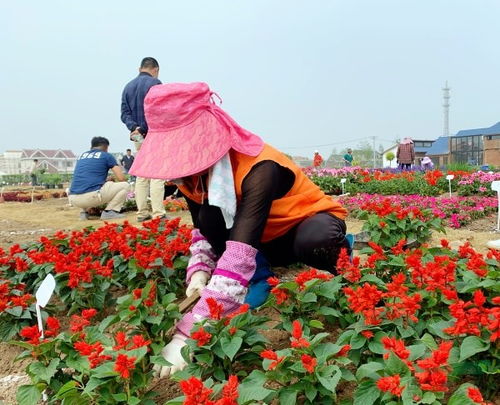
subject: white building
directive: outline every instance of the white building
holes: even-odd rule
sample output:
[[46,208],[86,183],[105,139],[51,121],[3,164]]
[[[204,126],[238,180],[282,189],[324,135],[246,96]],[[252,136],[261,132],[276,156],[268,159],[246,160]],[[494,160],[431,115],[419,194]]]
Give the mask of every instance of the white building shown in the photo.
[[77,158],[75,154],[70,150],[60,150],[24,149],[15,151],[7,151],[0,155],[0,173],[9,174],[24,174],[30,172],[34,159],[38,160],[39,167],[44,169],[48,173],[73,173]]

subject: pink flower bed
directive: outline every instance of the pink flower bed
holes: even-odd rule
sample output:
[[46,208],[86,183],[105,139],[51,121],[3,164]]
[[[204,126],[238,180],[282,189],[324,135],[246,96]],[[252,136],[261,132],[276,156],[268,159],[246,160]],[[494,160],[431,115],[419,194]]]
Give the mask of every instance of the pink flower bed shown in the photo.
[[431,209],[435,216],[447,220],[447,226],[454,228],[459,228],[476,219],[487,216],[497,211],[498,201],[496,197],[475,196],[446,198],[442,197],[431,197],[416,195],[395,195],[389,196],[373,194],[360,194],[355,196],[340,198],[342,204],[356,216],[357,211],[367,202],[376,203],[380,203],[386,199],[390,199],[391,203],[401,205],[407,207],[417,207],[421,209]]

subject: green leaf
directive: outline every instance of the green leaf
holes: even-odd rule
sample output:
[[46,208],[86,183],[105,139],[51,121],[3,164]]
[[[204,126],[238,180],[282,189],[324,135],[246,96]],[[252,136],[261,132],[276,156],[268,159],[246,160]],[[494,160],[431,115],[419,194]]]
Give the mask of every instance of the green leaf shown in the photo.
[[399,374],[401,375],[405,374],[409,372],[408,366],[398,357],[393,353],[391,352],[389,356],[388,360],[386,360],[386,367],[389,373],[393,375],[395,374]]
[[41,397],[41,390],[37,386],[33,385],[21,385],[18,389],[16,396],[17,401],[19,405],[32,405],[37,404]]
[[425,333],[420,340],[423,342],[426,347],[433,351],[437,349],[439,347],[438,346],[435,340],[431,334],[427,333]]
[[446,321],[442,320],[441,320],[430,323],[427,327],[427,329],[434,335],[444,339],[449,339],[449,337],[445,332],[444,334],[443,330],[450,327],[454,324],[453,320]]
[[5,309],[5,312],[15,317],[20,317],[23,312],[23,308],[20,306],[15,306],[17,307],[9,308]]
[[338,353],[341,349],[342,348],[338,345],[328,342],[329,343],[325,343],[321,344],[314,348],[314,353],[318,360],[318,364],[324,363],[330,357]]
[[316,376],[323,387],[330,391],[331,393],[335,393],[337,385],[340,380],[342,376],[342,373],[339,367],[335,365],[329,365],[326,369],[321,371],[320,373],[316,373]]
[[308,400],[311,402],[316,398],[318,391],[313,385],[308,384],[305,388],[305,394]]
[[106,379],[97,378],[92,376],[87,383],[83,392],[83,393],[87,394],[90,393],[95,390],[95,389],[101,385],[105,384],[108,380]]
[[361,405],[374,404],[379,397],[380,396],[380,392],[376,386],[374,381],[368,380],[359,384],[354,394],[354,400],[353,405]]
[[416,345],[412,345],[407,347],[410,352],[410,356],[409,359],[410,361],[414,361],[422,357],[426,351],[427,349],[425,345],[423,344],[418,344]]
[[307,292],[301,299],[299,296],[299,300],[302,302],[307,303],[313,303],[317,302],[317,295],[311,292]]
[[71,380],[62,386],[58,391],[56,395],[57,400],[58,399],[63,399],[69,396],[72,396],[79,391],[77,389],[78,385],[77,381]]
[[287,388],[285,388],[279,391],[279,403],[282,404],[296,404],[297,400],[297,391]]
[[133,396],[129,398],[127,404],[130,405],[136,405],[140,403],[141,401],[141,399],[137,397]]
[[157,365],[161,366],[165,366],[168,367],[173,365],[166,360],[165,360],[163,356],[159,355],[155,356],[153,356],[150,358],[150,362]]
[[30,374],[34,375],[38,379],[46,382],[49,384],[51,379],[57,371],[57,367],[60,362],[59,358],[52,359],[47,367],[40,362],[33,363],[29,366],[29,370]]
[[311,320],[310,322],[309,320],[309,325],[311,328],[322,329],[323,329],[324,326],[322,322],[318,320]]
[[245,380],[239,386],[238,390],[239,396],[238,401],[241,405],[251,401],[261,401],[265,399],[272,391],[268,389],[263,387],[262,384],[258,384],[253,380],[249,381]]
[[222,338],[221,341],[222,349],[224,352],[229,358],[232,361],[235,356],[238,352],[242,345],[243,341],[244,340],[240,337],[236,336],[231,339],[226,338]]
[[119,321],[120,317],[116,314],[106,317],[104,320],[102,320],[99,325],[99,329],[102,333],[103,332],[110,326],[115,323]]
[[366,377],[372,379],[372,380],[376,380],[381,376],[376,372],[382,370],[386,367],[384,365],[378,362],[370,362],[360,366],[357,370],[356,375],[357,380],[359,381]]
[[126,393],[121,393],[117,394],[114,394],[112,395],[113,399],[119,402],[121,401],[125,402],[127,401],[127,397]]
[[475,336],[469,336],[465,338],[460,347],[460,355],[459,362],[461,362],[477,353],[485,351],[489,349],[490,344]]
[[436,396],[434,393],[430,392],[426,392],[423,396],[421,400],[421,403],[424,404],[430,404],[434,403],[435,400],[436,402]]
[[351,348],[352,350],[356,350],[362,348],[366,342],[368,340],[361,334],[357,334],[353,335],[350,341]]

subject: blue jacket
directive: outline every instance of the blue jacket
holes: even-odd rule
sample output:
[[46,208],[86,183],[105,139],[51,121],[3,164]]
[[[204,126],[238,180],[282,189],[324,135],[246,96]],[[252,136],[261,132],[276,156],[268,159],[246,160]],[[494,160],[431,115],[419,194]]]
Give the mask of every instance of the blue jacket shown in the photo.
[[124,89],[122,94],[121,113],[121,120],[131,132],[140,127],[139,132],[144,135],[147,135],[148,127],[145,119],[144,110],[144,100],[147,93],[152,86],[161,84],[161,81],[153,77],[148,72],[141,72],[138,76],[127,84]]

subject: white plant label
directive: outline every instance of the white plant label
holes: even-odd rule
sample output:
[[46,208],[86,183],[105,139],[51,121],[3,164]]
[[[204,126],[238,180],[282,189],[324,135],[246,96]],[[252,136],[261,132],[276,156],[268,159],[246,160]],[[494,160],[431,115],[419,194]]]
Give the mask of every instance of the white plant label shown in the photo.
[[55,281],[54,277],[49,273],[39,287],[35,294],[36,302],[35,306],[37,315],[38,327],[41,334],[42,339],[44,338],[44,334],[43,323],[41,313],[41,308],[46,306],[50,299],[52,295],[55,288]]

